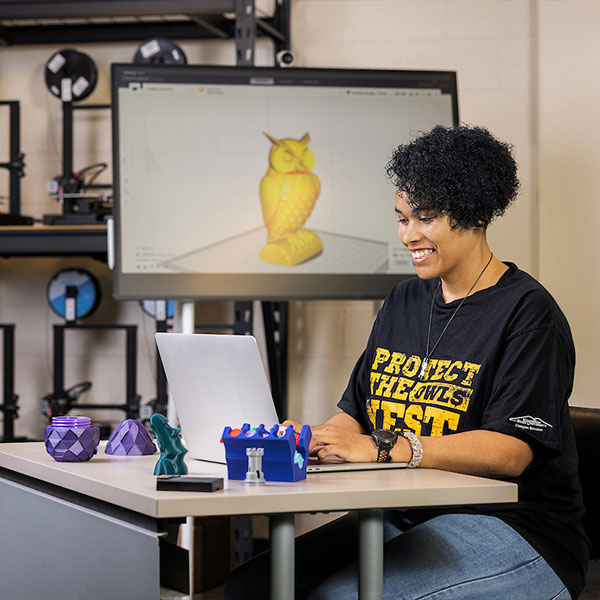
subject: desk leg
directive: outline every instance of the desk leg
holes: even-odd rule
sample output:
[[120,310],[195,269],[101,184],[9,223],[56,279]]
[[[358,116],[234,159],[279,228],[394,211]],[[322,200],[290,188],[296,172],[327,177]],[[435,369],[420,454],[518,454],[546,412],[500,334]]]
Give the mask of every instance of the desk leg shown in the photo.
[[383,509],[369,509],[360,511],[359,516],[360,521],[359,530],[360,541],[359,546],[359,600],[381,600],[383,589]]
[[270,515],[271,568],[271,599],[276,600],[294,600],[294,581],[295,577],[294,564],[295,557],[294,514]]

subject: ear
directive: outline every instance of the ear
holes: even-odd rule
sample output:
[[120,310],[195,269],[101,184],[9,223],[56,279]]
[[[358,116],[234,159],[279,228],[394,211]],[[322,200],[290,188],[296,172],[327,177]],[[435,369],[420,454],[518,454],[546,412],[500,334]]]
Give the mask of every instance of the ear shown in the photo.
[[273,145],[282,146],[282,145],[281,141],[276,138],[272,137],[272,136],[265,132],[262,133],[269,139],[269,140]]
[[306,132],[302,138],[298,141],[303,145],[304,149],[310,142],[310,136],[308,132]]

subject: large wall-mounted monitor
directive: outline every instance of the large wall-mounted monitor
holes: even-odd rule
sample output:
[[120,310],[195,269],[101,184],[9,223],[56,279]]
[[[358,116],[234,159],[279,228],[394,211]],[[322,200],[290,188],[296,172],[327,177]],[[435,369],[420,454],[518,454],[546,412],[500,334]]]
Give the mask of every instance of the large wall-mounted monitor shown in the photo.
[[385,176],[385,166],[394,148],[439,124],[453,127],[459,121],[455,72],[242,67],[170,66],[116,64],[112,66],[113,152],[115,210],[115,296],[121,299],[298,299],[381,298],[399,280],[415,273],[410,256],[398,239],[394,205],[394,188]]

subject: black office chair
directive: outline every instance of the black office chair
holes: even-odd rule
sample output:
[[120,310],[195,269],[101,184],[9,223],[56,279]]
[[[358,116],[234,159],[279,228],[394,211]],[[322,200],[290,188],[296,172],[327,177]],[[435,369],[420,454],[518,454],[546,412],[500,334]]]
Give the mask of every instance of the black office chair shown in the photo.
[[584,528],[592,546],[590,559],[600,559],[600,488],[598,477],[600,470],[600,409],[577,407],[570,406],[570,413],[574,431],[576,444],[579,456],[579,467],[578,472],[583,491],[583,498],[586,511],[583,521]]

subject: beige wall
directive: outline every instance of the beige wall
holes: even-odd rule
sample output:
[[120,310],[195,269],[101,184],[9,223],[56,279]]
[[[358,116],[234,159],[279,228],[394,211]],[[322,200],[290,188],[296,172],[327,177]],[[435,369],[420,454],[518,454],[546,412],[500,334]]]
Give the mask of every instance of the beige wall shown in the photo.
[[600,123],[598,116],[600,101],[600,84],[597,76],[600,70],[600,3],[591,1],[559,1],[541,2],[539,14],[539,44],[540,64],[539,74],[540,256],[540,278],[556,297],[570,321],[577,349],[576,381],[571,403],[586,406],[600,406],[600,401],[595,383],[600,325],[599,311],[600,293],[598,226],[600,219]]
[[[535,40],[532,18],[536,14],[529,2],[520,0],[295,0],[292,13],[293,47],[298,59],[298,66],[456,70],[458,74],[460,122],[486,126],[497,135],[513,144],[519,165],[522,188],[518,201],[501,220],[491,226],[489,236],[494,253],[503,260],[511,260],[530,272],[537,271],[537,255],[535,197],[535,165],[532,149],[532,131],[534,124],[532,46]],[[306,422],[318,421],[333,412],[355,360],[364,347],[378,303],[356,302],[326,302],[294,305],[290,371],[290,406],[293,417]]]
[[[600,91],[594,73],[600,10],[596,2],[547,0],[294,0],[292,7],[292,44],[298,66],[449,69],[458,71],[460,121],[484,126],[514,145],[522,183],[520,197],[504,218],[490,228],[489,236],[496,255],[538,275],[556,296],[572,322],[579,354],[575,402],[594,406],[592,387],[595,327],[592,305],[600,295],[593,263],[598,253],[593,241],[596,174],[593,150],[600,132],[594,131],[596,98]],[[43,420],[37,411],[37,402],[51,387],[51,324],[60,321],[46,306],[45,288],[52,275],[63,266],[81,266],[95,272],[103,285],[102,307],[88,322],[137,323],[140,327],[138,388],[145,402],[154,396],[153,324],[134,303],[112,301],[110,275],[103,264],[90,260],[45,258],[0,260],[0,321],[17,323],[16,391],[20,395],[21,417],[16,423],[18,435],[40,436]],[[362,351],[379,302],[315,302],[292,304],[290,331],[290,416],[304,422],[322,422],[334,409],[356,357]],[[23,148],[27,155],[27,175],[23,183],[23,212],[38,217],[58,209],[44,194],[45,181],[60,172],[60,103],[44,88],[43,65],[59,45],[0,49],[0,97],[22,101]],[[68,385],[89,377],[95,384],[89,401],[110,402],[124,397],[123,345],[115,334],[89,335],[74,331],[69,353]],[[110,158],[109,116],[105,114],[77,116],[75,167]],[[93,44],[75,46],[93,57],[100,70],[100,83],[88,102],[108,102],[108,65],[113,61],[129,61],[138,44]],[[190,62],[233,64],[233,46],[228,42],[182,43]],[[221,322],[231,315],[230,303],[197,305],[198,321]],[[259,44],[257,63],[268,64],[271,57],[269,42]],[[6,188],[5,174],[0,172],[0,196]],[[589,61],[589,75],[574,66]],[[7,136],[0,132],[0,161],[4,160],[2,140]],[[568,215],[560,200],[569,197]]]

